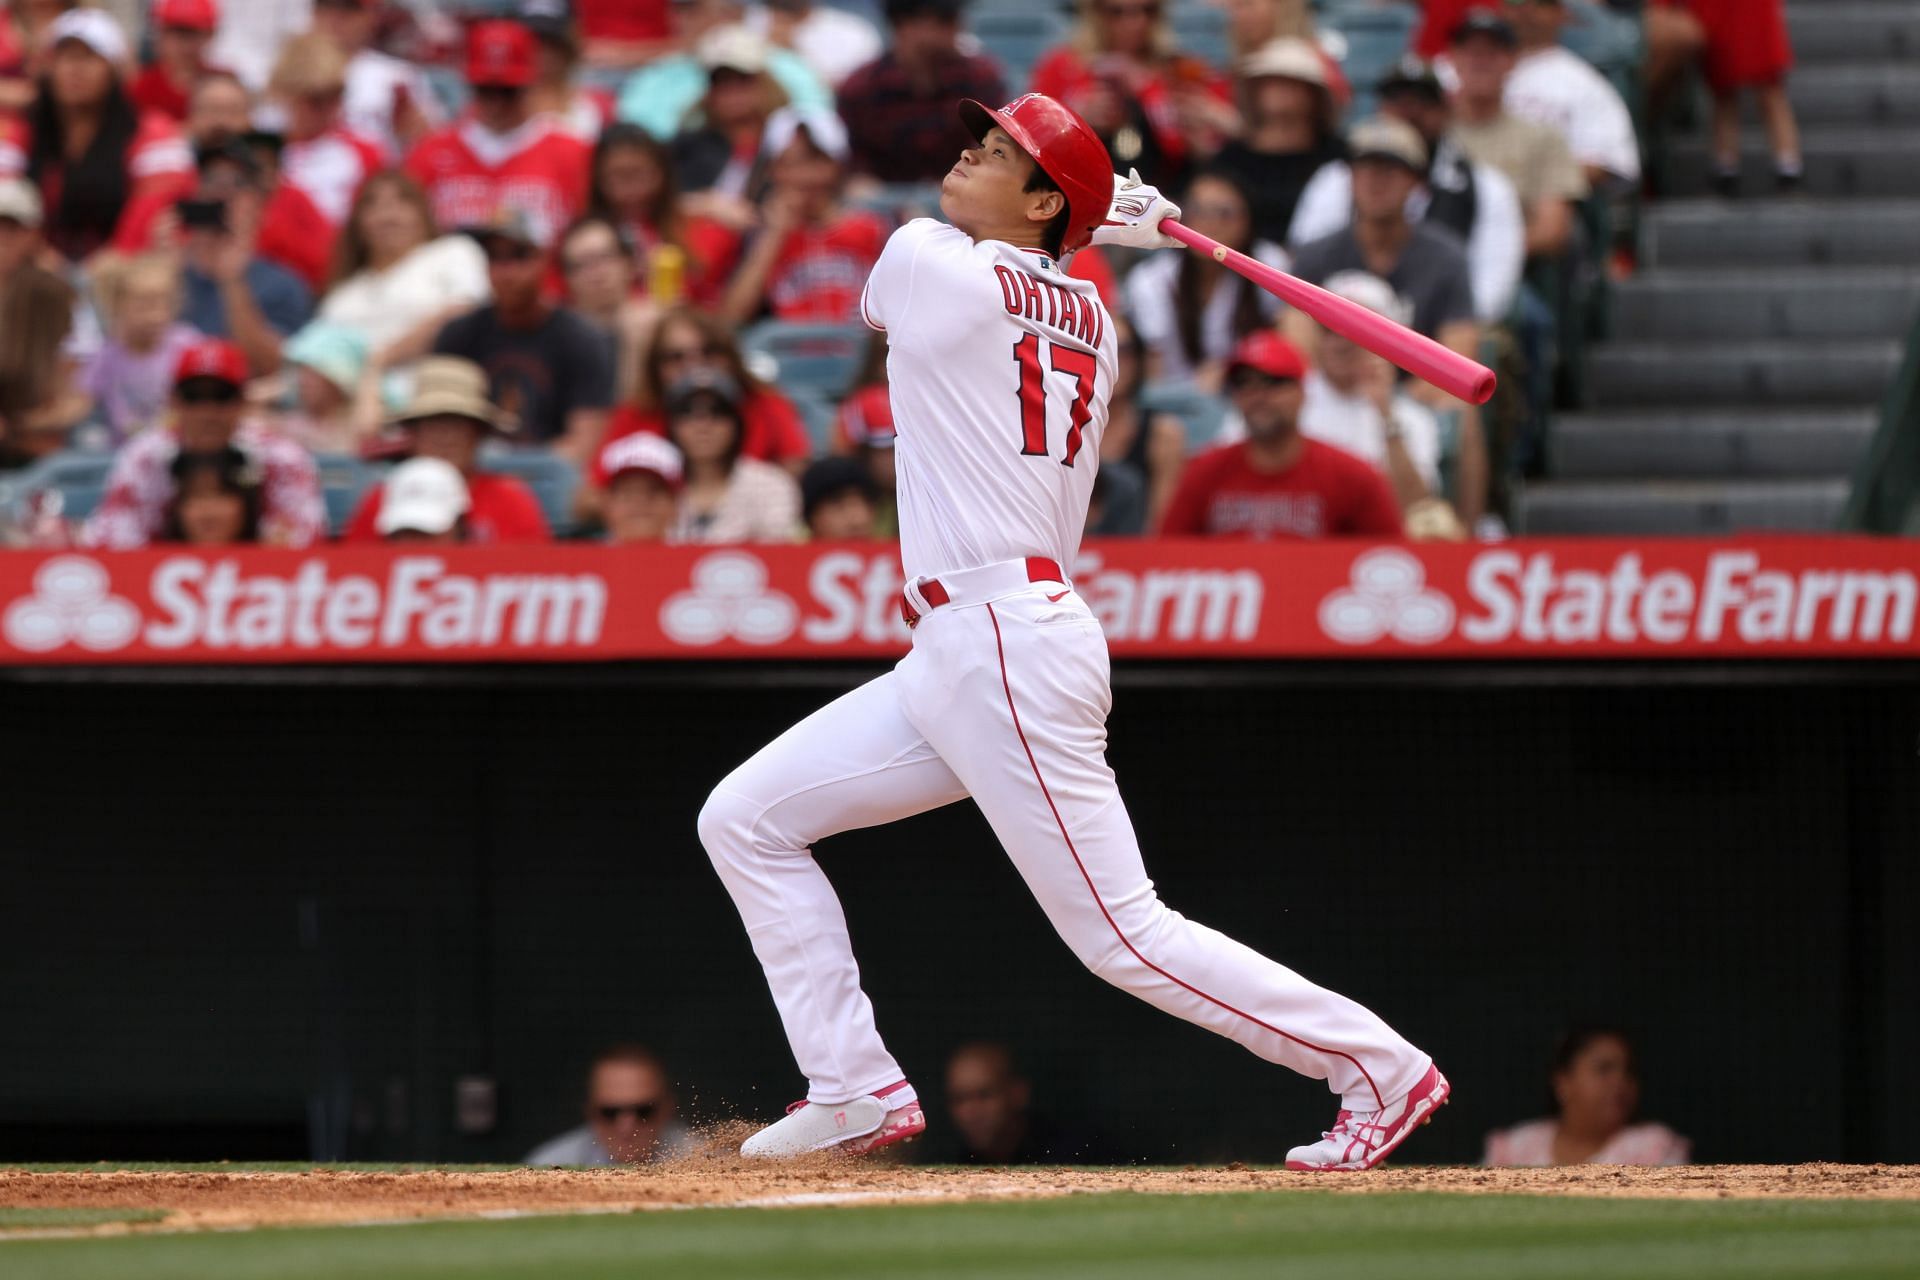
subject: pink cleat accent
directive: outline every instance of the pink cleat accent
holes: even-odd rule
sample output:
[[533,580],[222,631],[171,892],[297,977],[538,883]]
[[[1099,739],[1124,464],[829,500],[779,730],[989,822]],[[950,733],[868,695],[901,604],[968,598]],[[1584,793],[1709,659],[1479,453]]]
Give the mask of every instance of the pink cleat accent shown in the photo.
[[1451,1086],[1437,1068],[1432,1065],[1410,1092],[1375,1112],[1339,1111],[1333,1129],[1324,1132],[1319,1142],[1290,1150],[1285,1168],[1296,1171],[1360,1171],[1377,1166],[1418,1128],[1428,1123],[1434,1112],[1448,1101]]

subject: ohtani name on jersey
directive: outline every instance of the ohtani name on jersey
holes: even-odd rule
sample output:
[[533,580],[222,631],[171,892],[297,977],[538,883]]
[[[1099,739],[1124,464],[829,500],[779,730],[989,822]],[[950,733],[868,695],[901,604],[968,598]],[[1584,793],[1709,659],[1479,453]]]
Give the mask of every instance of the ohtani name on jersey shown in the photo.
[[1084,300],[1075,293],[1036,276],[996,263],[994,270],[1003,292],[1003,303],[1008,314],[1055,328],[1096,350],[1104,334],[1104,311],[1096,301]]

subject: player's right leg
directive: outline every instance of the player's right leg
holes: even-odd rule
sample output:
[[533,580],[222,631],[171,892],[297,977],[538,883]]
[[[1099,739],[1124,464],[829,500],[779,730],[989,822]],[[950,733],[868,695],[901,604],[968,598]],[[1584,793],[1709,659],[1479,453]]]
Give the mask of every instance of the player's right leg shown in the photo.
[[807,1105],[747,1141],[746,1154],[785,1155],[853,1142],[856,1150],[917,1132],[924,1127],[910,1086],[876,1030],[871,1002],[862,990],[842,906],[809,846],[837,832],[883,824],[964,798],[966,789],[899,710],[896,673],[890,672],[833,702],[794,726],[729,775],[713,790],[699,818],[699,835],[739,912],[764,970],[798,1066],[808,1079]]

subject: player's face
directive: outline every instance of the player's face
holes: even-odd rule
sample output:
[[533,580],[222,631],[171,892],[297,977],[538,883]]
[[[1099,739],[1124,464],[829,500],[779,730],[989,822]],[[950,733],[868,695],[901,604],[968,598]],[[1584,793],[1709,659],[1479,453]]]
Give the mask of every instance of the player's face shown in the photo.
[[1590,1043],[1566,1069],[1554,1077],[1553,1087],[1564,1121],[1586,1133],[1609,1133],[1626,1125],[1639,1107],[1639,1082],[1628,1045],[1613,1036],[1604,1036]]
[[959,159],[941,183],[941,208],[953,225],[978,238],[1002,238],[1008,234],[1041,229],[1059,211],[1062,198],[1057,192],[1029,192],[1025,190],[1035,163],[1004,130],[994,126],[977,145],[964,149]]
[[1239,369],[1230,377],[1229,384],[1232,401],[1245,420],[1249,436],[1255,441],[1265,443],[1283,439],[1295,430],[1303,398],[1303,390],[1299,380],[1278,378],[1255,370]]

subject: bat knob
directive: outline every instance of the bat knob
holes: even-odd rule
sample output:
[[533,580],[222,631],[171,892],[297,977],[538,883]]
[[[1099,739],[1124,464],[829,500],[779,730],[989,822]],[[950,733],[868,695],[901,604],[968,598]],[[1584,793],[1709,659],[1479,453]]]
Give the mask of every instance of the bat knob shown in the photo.
[[1212,252],[1212,256],[1216,262],[1225,263],[1227,252],[1226,246],[1216,245]]

